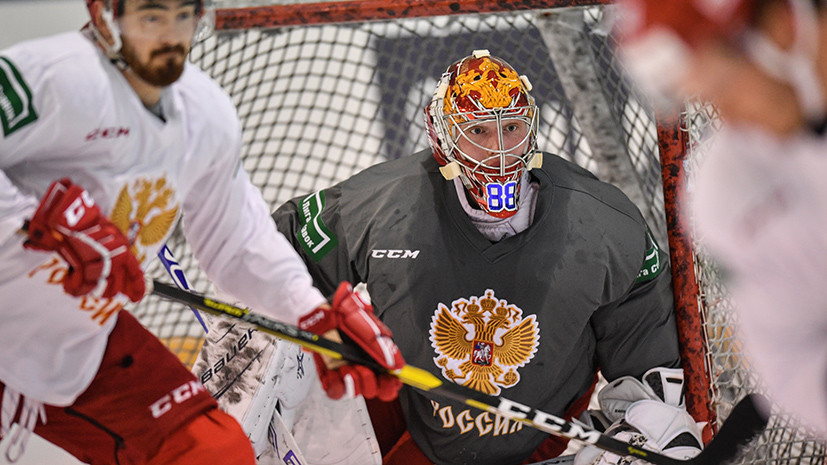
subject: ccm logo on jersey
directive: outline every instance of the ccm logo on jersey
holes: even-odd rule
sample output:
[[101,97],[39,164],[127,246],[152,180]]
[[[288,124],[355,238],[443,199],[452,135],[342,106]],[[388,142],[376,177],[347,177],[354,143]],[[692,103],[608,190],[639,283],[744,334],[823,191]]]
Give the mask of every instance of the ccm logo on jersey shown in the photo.
[[371,252],[371,257],[374,258],[406,259],[408,258],[412,259],[416,259],[420,251],[418,250],[410,251],[412,250],[405,250],[391,249],[387,250],[381,249],[373,249]]
[[155,402],[149,407],[151,411],[153,418],[158,418],[171,410],[174,404],[180,404],[195,396],[197,394],[205,390],[204,386],[199,381],[190,381],[174,389],[169,393],[163,396]]
[[127,127],[107,127],[105,128],[99,128],[92,131],[86,136],[86,141],[90,141],[100,139],[112,139],[117,138],[123,136],[128,136],[131,130]]

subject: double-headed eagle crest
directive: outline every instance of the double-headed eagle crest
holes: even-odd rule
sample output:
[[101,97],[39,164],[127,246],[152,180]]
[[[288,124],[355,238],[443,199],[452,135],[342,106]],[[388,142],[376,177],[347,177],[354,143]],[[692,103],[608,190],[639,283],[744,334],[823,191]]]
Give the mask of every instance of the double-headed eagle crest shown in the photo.
[[[474,103],[479,107],[474,110],[499,108],[508,106],[519,97],[521,86],[520,77],[516,71],[486,57],[480,59],[476,66],[470,66],[466,69],[459,71],[451,91],[459,99],[463,100],[470,96],[469,103]],[[445,113],[448,114],[456,111],[448,107],[450,99],[446,99]],[[465,108],[466,112],[472,108]]]
[[494,291],[489,289],[483,297],[473,297],[455,300],[450,309],[443,304],[439,305],[432,319],[430,330],[430,341],[437,354],[434,360],[445,378],[487,394],[499,394],[502,388],[512,386],[519,382],[520,376],[516,369],[526,365],[536,353],[539,339],[538,326],[534,315],[522,319],[522,310],[494,297]]
[[140,179],[124,186],[120,192],[111,214],[111,220],[126,236],[129,241],[130,249],[141,263],[146,257],[145,248],[158,243],[164,239],[176,220],[178,212],[178,207],[177,203],[170,205],[174,192],[172,188],[167,185],[166,178],[162,178],[155,180]]

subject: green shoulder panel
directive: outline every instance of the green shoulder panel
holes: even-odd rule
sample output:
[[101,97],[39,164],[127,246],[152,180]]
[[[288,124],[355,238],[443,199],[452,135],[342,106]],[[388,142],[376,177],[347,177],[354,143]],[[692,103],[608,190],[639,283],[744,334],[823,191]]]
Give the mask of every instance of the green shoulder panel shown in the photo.
[[657,243],[647,228],[646,234],[647,238],[647,246],[644,261],[636,279],[636,283],[643,283],[651,280],[657,277],[660,273],[662,268],[661,259],[661,251]]
[[35,121],[38,117],[34,107],[32,95],[29,87],[13,63],[4,57],[0,57],[0,120],[5,138],[17,130]]
[[337,245],[338,242],[336,237],[330,229],[326,227],[322,220],[322,212],[325,206],[325,198],[323,190],[307,196],[299,202],[299,222],[300,226],[296,233],[296,237],[307,255],[317,262]]

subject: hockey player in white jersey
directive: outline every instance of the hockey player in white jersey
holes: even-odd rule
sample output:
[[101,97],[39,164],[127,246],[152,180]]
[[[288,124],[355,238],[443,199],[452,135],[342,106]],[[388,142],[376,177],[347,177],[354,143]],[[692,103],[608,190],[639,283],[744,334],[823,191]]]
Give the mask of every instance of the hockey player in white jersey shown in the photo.
[[[611,383],[599,394],[613,435],[680,458],[691,457],[701,449],[700,430],[683,408],[682,381],[668,260],[652,239],[638,210],[621,191],[596,179],[591,173],[557,156],[536,151],[537,108],[529,92],[530,82],[502,59],[480,50],[447,68],[426,111],[432,149],[371,167],[332,187],[285,203],[273,215],[280,229],[302,255],[320,290],[331,291],[339,281],[364,282],[380,319],[392,329],[405,359],[442,379],[520,401],[556,415],[578,418],[587,406],[599,368]],[[354,446],[345,440],[330,441],[331,453],[310,463],[407,465],[518,464],[555,457],[565,449],[565,442],[516,422],[404,386],[397,402],[367,401],[375,438],[368,438],[367,460],[342,450]],[[311,422],[334,438],[344,427],[324,425],[327,420],[351,426],[365,408],[355,404],[355,414],[343,417],[340,409],[307,419],[314,404],[296,414],[297,432],[303,435]],[[280,394],[278,387],[269,392],[255,391],[255,398],[234,412],[242,420],[268,418],[272,412],[254,409],[264,403],[257,399]],[[577,464],[614,463],[622,458],[589,447],[578,455]],[[296,411],[296,399],[289,399],[291,415]],[[348,439],[357,439],[365,431],[354,431]]]
[[[122,307],[130,301],[139,301],[145,292],[142,270],[166,240],[179,217],[183,218],[185,235],[206,274],[223,290],[260,311],[287,322],[327,322],[325,326],[304,326],[326,332],[341,327],[356,335],[373,317],[354,304],[348,287],[343,287],[334,306],[328,305],[290,244],[274,227],[267,206],[240,166],[241,129],[230,98],[208,76],[185,61],[205,6],[201,0],[87,0],[91,21],[82,31],[22,43],[0,52],[0,294],[5,303],[0,331],[0,363],[1,435],[16,431],[5,454],[13,460],[32,430],[85,462],[95,464],[254,464],[250,443],[235,420],[223,413],[189,370]],[[359,392],[380,385],[388,395],[396,393],[399,381],[364,370],[346,367],[326,374]],[[404,363],[386,333],[372,334],[356,341],[388,368],[399,368]]]
[[678,100],[695,96],[715,104],[724,126],[704,147],[704,156],[690,194],[698,237],[724,268],[748,356],[769,387],[772,397],[785,409],[796,414],[827,437],[827,309],[827,241],[823,232],[827,222],[827,43],[827,6],[823,0],[734,0],[719,2],[688,0],[637,0],[627,2],[625,54],[634,72],[649,89],[659,83],[656,91]]

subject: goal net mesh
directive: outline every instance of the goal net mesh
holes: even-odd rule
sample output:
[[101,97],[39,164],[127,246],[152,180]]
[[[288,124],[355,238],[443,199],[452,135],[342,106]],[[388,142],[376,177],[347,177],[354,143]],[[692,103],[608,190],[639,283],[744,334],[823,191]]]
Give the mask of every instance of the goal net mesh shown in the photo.
[[[315,5],[292,5],[288,15],[283,9],[235,10],[237,2],[218,3],[217,32],[194,47],[190,59],[214,78],[232,97],[243,125],[243,164],[273,210],[287,200],[331,185],[375,163],[411,154],[428,147],[422,114],[439,77],[449,64],[477,49],[487,49],[529,76],[540,112],[539,148],[577,163],[624,190],[639,206],[662,247],[670,245],[667,210],[681,210],[664,202],[657,122],[649,104],[632,89],[616,59],[612,7],[591,6],[428,16],[423,13],[408,18],[412,9],[386,7],[378,9],[385,17],[368,14],[360,18],[349,12],[341,16],[348,22],[330,22],[330,15],[313,14]],[[694,269],[698,292],[690,307],[678,310],[703,324],[680,329],[703,342],[702,353],[685,357],[695,372],[690,376],[691,414],[716,426],[743,395],[764,389],[739,350],[737,328],[726,292],[713,263],[700,254],[684,259],[689,270]],[[762,438],[747,449],[737,463],[824,463],[825,446],[810,439],[806,428],[785,415],[774,415]],[[131,310],[190,367],[203,341],[204,330],[192,311],[152,295]],[[178,228],[168,244],[195,290],[202,293],[216,292],[198,267]],[[697,105],[688,109],[680,129],[696,147],[703,133],[716,125],[713,107]],[[169,281],[157,259],[150,271],[152,277]],[[282,19],[298,17],[309,24],[283,25]],[[559,0],[561,7],[579,3],[574,0]],[[535,3],[554,7],[554,0]],[[684,165],[693,167],[694,154]],[[329,18],[312,24],[313,17]]]

